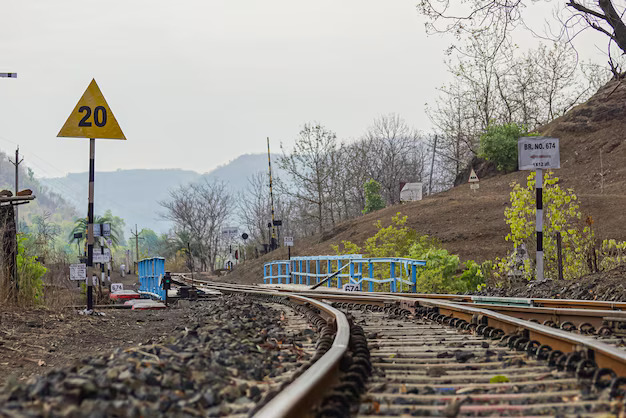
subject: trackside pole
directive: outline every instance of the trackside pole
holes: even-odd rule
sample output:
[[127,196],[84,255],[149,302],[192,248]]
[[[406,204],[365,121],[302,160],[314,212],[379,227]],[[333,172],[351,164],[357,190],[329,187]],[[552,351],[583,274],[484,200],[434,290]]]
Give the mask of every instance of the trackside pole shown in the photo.
[[537,245],[536,258],[537,280],[543,280],[544,274],[543,243],[543,204],[542,200],[543,180],[543,174],[542,169],[536,169],[536,225]]
[[[90,158],[89,165],[88,214],[88,249],[87,267],[93,267],[94,228],[93,226],[94,220],[94,189],[95,167],[95,138],[90,138],[90,150],[89,154]],[[93,310],[93,281],[89,274],[87,276],[87,310]],[[93,277],[97,277],[94,274]]]

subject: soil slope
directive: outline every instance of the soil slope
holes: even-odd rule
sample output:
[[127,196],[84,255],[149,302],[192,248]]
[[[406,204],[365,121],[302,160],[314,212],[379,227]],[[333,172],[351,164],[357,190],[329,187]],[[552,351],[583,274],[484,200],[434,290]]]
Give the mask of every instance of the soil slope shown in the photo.
[[[599,239],[610,238],[626,240],[626,144],[626,82],[611,81],[597,92],[590,100],[550,123],[540,131],[544,135],[560,138],[561,169],[556,171],[562,187],[572,187],[579,196],[582,212],[593,217],[596,235]],[[291,255],[308,255],[331,254],[331,245],[350,240],[359,244],[375,233],[374,221],[381,219],[386,226],[394,214],[399,211],[408,216],[408,225],[421,233],[437,237],[450,252],[458,254],[462,260],[471,259],[481,261],[505,255],[511,248],[504,240],[507,230],[503,213],[509,202],[510,183],[514,181],[525,183],[528,172],[516,172],[482,179],[479,191],[472,191],[466,183],[420,201],[395,206],[340,224],[332,230],[317,236],[297,240]],[[258,284],[262,279],[262,264],[270,260],[287,258],[286,249],[280,249],[259,259],[248,261],[223,280]]]

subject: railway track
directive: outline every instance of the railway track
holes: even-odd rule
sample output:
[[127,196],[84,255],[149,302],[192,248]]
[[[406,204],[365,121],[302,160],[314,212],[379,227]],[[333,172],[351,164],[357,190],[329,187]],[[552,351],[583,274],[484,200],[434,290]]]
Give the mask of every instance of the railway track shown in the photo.
[[580,380],[575,372],[563,370],[502,344],[498,339],[488,339],[466,330],[459,331],[424,318],[414,318],[410,315],[393,317],[388,313],[357,309],[349,310],[368,334],[373,370],[371,381],[361,401],[358,416],[465,416],[545,415],[556,416],[604,416],[617,410],[613,404],[600,399],[601,392],[593,391],[591,381]]
[[[347,293],[332,291],[290,293],[289,291],[205,282],[200,285],[226,293],[264,294],[268,297],[290,299],[304,298],[326,313],[324,317],[336,329],[337,335],[349,336],[348,340],[334,345],[334,361],[322,357],[306,371],[307,379],[297,378],[259,412],[258,416],[302,416],[305,409],[312,416],[587,416],[612,416],[622,414],[626,371],[626,353],[622,336],[622,303],[595,301],[588,305],[562,300],[547,306],[521,306],[501,300],[498,304],[414,295]],[[353,318],[351,327],[340,316],[344,314]],[[367,337],[367,348],[356,340]],[[362,358],[367,353],[367,363]]]

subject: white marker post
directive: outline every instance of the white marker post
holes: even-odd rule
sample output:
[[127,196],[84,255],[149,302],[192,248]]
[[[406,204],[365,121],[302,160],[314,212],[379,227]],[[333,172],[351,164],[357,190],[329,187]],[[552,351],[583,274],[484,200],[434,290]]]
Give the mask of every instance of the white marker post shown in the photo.
[[469,184],[470,182],[470,189],[473,190],[478,190],[479,188],[479,179],[475,172],[473,168],[472,167],[468,181]]
[[536,170],[536,225],[537,247],[536,258],[537,280],[543,280],[544,265],[543,250],[543,169],[555,169],[560,168],[559,138],[539,137],[523,137],[518,139],[518,162],[519,170]]
[[291,258],[291,248],[294,244],[294,240],[293,237],[284,237],[284,247],[285,245],[288,249],[288,260],[292,259]]

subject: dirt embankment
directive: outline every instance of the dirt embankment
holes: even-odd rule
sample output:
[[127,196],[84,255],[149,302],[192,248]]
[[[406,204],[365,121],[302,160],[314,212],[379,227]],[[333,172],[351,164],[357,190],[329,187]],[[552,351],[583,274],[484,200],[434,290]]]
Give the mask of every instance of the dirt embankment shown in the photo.
[[547,280],[536,282],[519,283],[505,288],[491,288],[479,293],[483,295],[509,297],[564,299],[598,300],[617,301],[626,301],[626,265],[622,265],[612,270],[591,274],[575,280]]

